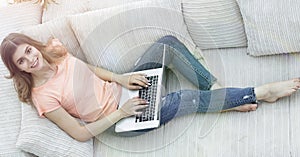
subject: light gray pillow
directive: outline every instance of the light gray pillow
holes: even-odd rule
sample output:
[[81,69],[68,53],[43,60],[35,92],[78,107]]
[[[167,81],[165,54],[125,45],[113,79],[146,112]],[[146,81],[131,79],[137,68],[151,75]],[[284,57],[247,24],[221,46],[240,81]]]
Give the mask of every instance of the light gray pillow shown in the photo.
[[21,129],[16,146],[21,149],[41,157],[60,157],[64,156],[77,157],[93,157],[93,140],[91,139],[86,142],[79,142],[72,138],[57,126],[46,118],[42,118],[38,117],[38,115],[36,111],[33,107],[26,104],[22,103],[22,116]]
[[243,17],[246,32],[248,41],[248,47],[247,51],[250,55],[257,56],[277,54],[296,52],[300,51],[300,28],[300,11],[299,13],[300,2],[297,0],[290,0],[286,1],[280,0],[272,0],[268,1],[256,0],[237,0]]
[[1,59],[0,60],[0,106],[1,110],[0,119],[0,155],[1,157],[12,156],[25,157],[23,156],[29,155],[28,154],[16,148],[15,144],[17,140],[19,134],[21,123],[21,108],[16,91],[15,91],[12,79],[7,79],[3,76],[7,76],[9,73]]
[[[0,156],[7,157],[7,156],[20,157],[31,156],[31,155],[16,148],[15,144],[20,130],[21,120],[21,108],[19,100],[16,92],[14,88],[13,81],[5,78],[9,73],[1,59],[0,60],[0,106],[1,110],[0,119]],[[29,2],[25,2],[18,4],[9,5],[0,9],[0,42],[10,33],[19,31],[24,28],[29,27],[40,24],[41,20],[42,10],[41,6],[39,4],[35,4],[31,1]]]
[[247,46],[246,36],[243,24],[241,15],[237,4],[235,0],[182,0],[182,10],[184,17],[186,23],[191,36],[195,43],[202,49],[222,48],[233,47],[243,47]]

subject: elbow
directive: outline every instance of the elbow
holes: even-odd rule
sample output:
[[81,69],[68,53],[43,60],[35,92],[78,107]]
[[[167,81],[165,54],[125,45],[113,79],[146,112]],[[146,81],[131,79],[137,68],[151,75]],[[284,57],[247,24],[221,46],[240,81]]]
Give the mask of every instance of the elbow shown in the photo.
[[71,135],[73,139],[74,139],[80,142],[84,142],[88,141],[93,138],[93,135],[83,126],[81,127],[80,128],[80,129],[73,134]]
[[86,142],[90,140],[92,138],[83,138],[77,137],[79,138],[73,138],[76,140],[80,142]]
[[79,135],[80,136],[74,137],[73,136],[74,139],[80,142],[86,142],[92,138],[89,138],[83,137]]

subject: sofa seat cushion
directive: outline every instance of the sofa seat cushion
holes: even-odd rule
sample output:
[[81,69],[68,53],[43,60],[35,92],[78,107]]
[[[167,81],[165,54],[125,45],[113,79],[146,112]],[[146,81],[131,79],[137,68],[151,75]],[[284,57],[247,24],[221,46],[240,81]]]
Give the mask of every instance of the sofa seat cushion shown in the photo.
[[261,85],[265,83],[276,81],[286,80],[290,77],[287,74],[289,70],[287,66],[289,64],[287,58],[290,55],[282,55],[268,56],[254,57],[246,54],[248,48],[233,48],[219,49],[203,50],[202,53],[203,57],[206,61],[212,73],[216,76],[223,86],[243,86],[241,87],[250,86],[256,86]]
[[[100,151],[108,156],[162,156],[166,157],[181,156],[245,156],[245,152],[249,151],[246,156],[277,156],[286,156],[290,154],[299,154],[298,146],[299,148],[299,131],[300,127],[299,122],[299,98],[300,94],[297,92],[291,97],[281,99],[275,103],[264,103],[258,107],[257,111],[244,113],[240,112],[234,112],[206,114],[198,113],[174,119],[157,129],[143,135],[131,138],[125,137],[117,137],[107,133],[102,134],[97,137],[94,148],[96,153]],[[239,87],[258,86],[269,82],[285,80],[300,76],[299,68],[300,64],[299,60],[300,54],[267,56],[261,57],[252,57],[246,54],[248,48],[230,48],[226,49],[221,49],[203,50],[202,54],[208,65],[225,87]],[[290,142],[294,143],[291,147]]]

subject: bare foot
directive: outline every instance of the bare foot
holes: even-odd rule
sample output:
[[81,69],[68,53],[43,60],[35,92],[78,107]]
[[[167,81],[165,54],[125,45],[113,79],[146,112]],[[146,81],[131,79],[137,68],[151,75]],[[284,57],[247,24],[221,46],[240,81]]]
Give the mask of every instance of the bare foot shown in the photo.
[[298,79],[293,79],[291,80],[278,82],[266,84],[261,86],[254,89],[256,94],[257,100],[262,100],[268,102],[274,102],[280,98],[284,97],[289,96],[295,92],[300,88],[300,79],[296,78]]
[[243,105],[232,108],[225,110],[220,111],[222,112],[235,111],[244,112],[255,111],[256,110],[258,105],[256,104],[247,104]]

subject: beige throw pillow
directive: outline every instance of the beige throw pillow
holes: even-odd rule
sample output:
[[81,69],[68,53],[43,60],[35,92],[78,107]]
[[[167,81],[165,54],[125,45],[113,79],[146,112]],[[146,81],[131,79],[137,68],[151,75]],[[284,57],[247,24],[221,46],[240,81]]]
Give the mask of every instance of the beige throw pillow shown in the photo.
[[118,73],[128,72],[134,65],[136,61],[145,51],[149,46],[165,35],[174,35],[188,47],[193,52],[195,52],[195,46],[188,32],[182,16],[181,12],[169,6],[168,3],[159,3],[147,1],[132,3],[128,5],[120,6],[93,11],[82,14],[70,16],[70,24],[78,40],[89,63],[100,66]]
[[33,38],[44,43],[46,43],[50,37],[53,37],[58,39],[65,45],[69,52],[75,56],[76,57],[84,61],[86,61],[86,59],[74,34],[72,30],[67,21],[66,17],[61,17],[63,18],[58,18],[42,24],[22,30],[21,32]]
[[34,1],[31,1],[27,2],[10,5],[6,7],[0,8],[0,20],[1,18],[0,26],[1,24],[0,31],[0,42],[10,33],[16,32],[28,27],[36,25],[41,23],[42,9],[40,5],[38,4],[34,4]]
[[170,7],[179,10],[181,10],[181,0],[100,0],[89,0],[89,10],[96,10],[100,9],[113,7],[118,6],[128,5],[130,3],[140,2],[144,1],[148,1],[152,2],[169,4]]
[[46,6],[48,7],[44,9],[42,17],[42,22],[44,23],[48,21],[52,20],[56,18],[63,17],[74,14],[85,12],[87,11],[88,1],[90,0],[56,0],[56,3],[51,3]]

